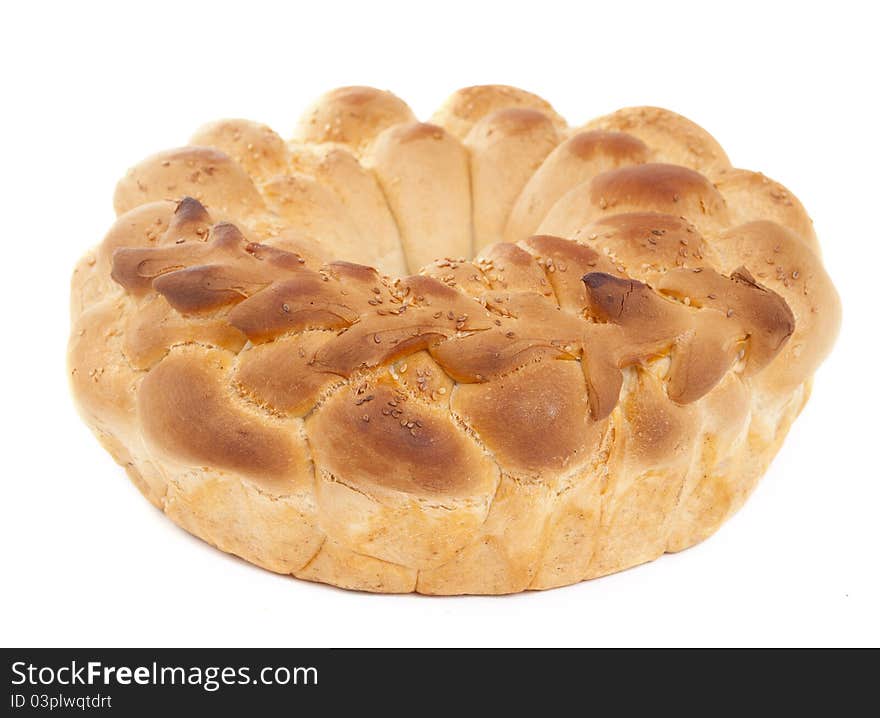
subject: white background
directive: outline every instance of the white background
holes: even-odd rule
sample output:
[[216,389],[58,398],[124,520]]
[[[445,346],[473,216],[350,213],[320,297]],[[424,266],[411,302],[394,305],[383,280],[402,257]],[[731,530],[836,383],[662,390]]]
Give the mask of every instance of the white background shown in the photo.
[[[4,645],[681,645],[880,644],[878,413],[878,92],[877,19],[868,17],[872,3],[662,3],[436,2],[184,3],[6,3],[0,13],[2,241],[3,415],[0,640]],[[831,274],[843,296],[844,326],[835,351],[817,376],[813,397],[751,501],[716,536],[692,550],[607,578],[554,591],[501,598],[435,598],[357,594],[276,576],[212,549],[176,528],[142,498],[78,419],[68,394],[65,367],[69,275],[76,259],[101,238],[113,219],[110,200],[115,182],[129,165],[156,150],[182,144],[199,123],[222,116],[246,116],[289,134],[300,110],[323,91],[342,84],[369,84],[395,91],[424,118],[460,85],[508,82],[544,95],[573,124],[633,103],[667,106],[698,121],[718,138],[738,166],[763,171],[793,189],[813,216]]]

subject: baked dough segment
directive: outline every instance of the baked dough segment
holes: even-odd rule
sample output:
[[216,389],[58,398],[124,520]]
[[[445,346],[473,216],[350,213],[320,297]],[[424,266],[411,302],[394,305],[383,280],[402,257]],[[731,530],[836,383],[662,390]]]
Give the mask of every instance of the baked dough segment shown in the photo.
[[[336,392],[307,419],[307,429],[319,468],[333,475],[337,481],[364,490],[389,490],[440,503],[486,494],[494,488],[494,465],[438,407],[433,407],[401,391],[388,378],[371,383],[349,385]],[[353,442],[351,436],[361,437]]]
[[783,298],[758,284],[748,271],[741,267],[726,277],[709,268],[698,272],[688,269],[672,269],[656,282],[656,286],[661,294],[689,302],[689,306],[714,310],[728,319],[735,319],[742,328],[740,332],[747,344],[742,351],[742,376],[749,377],[758,373],[776,357],[789,340],[795,329],[795,318],[790,308]]
[[548,102],[538,96],[515,87],[503,85],[479,85],[460,89],[451,95],[432,116],[431,122],[442,126],[453,135],[463,140],[480,120],[493,113],[504,109],[521,108],[535,110],[548,117],[560,131],[567,127],[565,120],[559,116]]
[[603,216],[634,212],[650,211],[685,217],[704,233],[711,232],[727,224],[727,212],[724,199],[707,178],[695,171],[678,165],[654,163],[645,163],[607,171],[572,189],[560,198],[538,228],[538,233],[569,237],[587,224]]
[[687,118],[666,109],[645,106],[625,108],[588,122],[583,129],[624,132],[641,140],[652,149],[657,161],[685,166],[706,174],[731,167],[729,159],[721,146],[707,131]]
[[421,401],[398,388],[388,378],[341,387],[305,421],[317,473],[316,495],[320,524],[330,535],[354,551],[418,569],[445,562],[472,539],[487,513],[500,476],[496,463],[450,419],[448,411]]
[[225,314],[203,316],[190,314],[185,316],[179,312],[161,295],[152,295],[139,302],[125,331],[122,349],[126,361],[136,370],[148,370],[162,359],[173,346],[193,342],[226,349],[236,353],[242,349],[248,339],[235,327],[230,325]]
[[593,557],[582,580],[607,574],[622,565],[633,566],[655,559],[666,550],[672,518],[692,463],[700,428],[699,407],[684,406],[668,401],[659,379],[649,372],[635,369],[627,377],[633,385],[626,390],[615,419],[615,444],[608,459],[609,476],[601,498],[601,516]]
[[603,499],[608,488],[610,471],[609,458],[616,439],[615,416],[601,422],[602,435],[599,444],[587,464],[574,473],[561,478],[555,492],[555,499],[543,530],[541,552],[528,588],[541,590],[570,584],[583,580],[587,576],[597,549],[603,511]]
[[313,329],[342,329],[356,323],[360,317],[359,304],[369,292],[368,287],[379,283],[374,270],[358,265],[335,263],[322,272],[305,269],[270,285],[264,290],[246,298],[230,312],[229,321],[246,335],[253,342],[265,342],[287,333]]
[[841,305],[839,296],[819,257],[793,232],[773,222],[757,221],[734,227],[721,234],[713,244],[719,257],[719,268],[724,272],[736,263],[745,266],[757,280],[782,297],[790,308],[794,318],[794,330],[790,340],[782,349],[779,356],[753,380],[765,390],[778,396],[788,395],[812,376],[830,351],[836,339],[841,320]]
[[534,361],[545,359],[570,359],[575,357],[582,342],[583,331],[582,320],[559,310],[555,303],[548,302],[545,296],[531,292],[515,293],[490,293],[487,305],[495,317],[487,331],[459,333],[430,347],[432,356],[452,378],[461,383],[488,382]]
[[400,388],[421,400],[444,408],[448,408],[451,395],[455,384],[441,366],[433,359],[428,351],[424,350],[407,356],[393,363],[388,369]]
[[458,385],[452,394],[451,410],[476,433],[509,475],[520,481],[543,481],[548,484],[553,475],[572,471],[587,462],[598,444],[601,433],[591,419],[584,375],[577,361],[552,360],[528,364],[520,369],[489,382]]
[[238,354],[233,376],[238,389],[252,401],[272,412],[290,416],[303,416],[312,410],[324,393],[342,381],[340,377],[322,370],[316,366],[315,355],[330,339],[332,332],[324,330],[303,332],[281,337],[273,341],[253,345]]
[[460,259],[445,258],[436,260],[421,269],[420,275],[438,280],[447,286],[472,297],[478,298],[486,294],[491,286],[480,265],[474,262]]
[[362,86],[340,87],[327,93],[317,100],[312,107],[303,114],[294,132],[294,139],[299,143],[317,144],[330,142],[345,145],[358,155],[385,129],[404,123],[413,122],[416,118],[404,101],[389,92]]
[[485,521],[466,546],[439,566],[425,568],[419,571],[416,590],[421,593],[436,595],[453,595],[463,593],[508,594],[526,590],[532,582],[543,552],[543,538],[548,514],[552,511],[555,495],[552,488],[541,482],[519,482],[507,475],[503,475]]
[[397,225],[375,175],[363,166],[358,159],[348,148],[334,144],[313,145],[292,143],[290,147],[291,165],[293,171],[310,176],[318,183],[332,190],[339,199],[362,239],[362,245],[357,254],[347,258],[356,261],[360,257],[366,258],[361,260],[392,276],[401,276],[406,273],[406,265]]
[[[68,349],[68,368],[71,388],[77,398],[79,411],[92,427],[115,444],[129,442],[136,433],[135,396],[143,374],[135,370],[125,360],[123,352],[124,333],[119,320],[130,312],[130,298],[120,293],[90,306],[77,317],[73,324]],[[118,461],[122,446],[111,452]]]
[[355,552],[349,548],[327,537],[316,555],[303,567],[293,572],[297,578],[329,584],[343,588],[378,593],[409,593],[416,590],[418,570]]
[[118,183],[114,197],[114,207],[118,216],[148,202],[187,197],[193,197],[212,210],[217,210],[234,216],[245,217],[264,210],[264,202],[252,179],[241,166],[225,153],[210,147],[188,146],[158,153],[144,160],[129,170],[125,177]]
[[701,269],[711,265],[706,259],[706,253],[711,251],[701,235],[691,223],[681,217],[655,212],[635,212],[606,216],[586,225],[572,234],[572,238],[586,245],[599,254],[605,255],[616,270],[647,283],[651,284],[672,268]]
[[369,149],[365,162],[375,172],[398,226],[409,271],[414,272],[438,257],[465,258],[473,254],[470,162],[467,150],[460,141],[437,125],[415,122],[390,127],[377,137]]
[[504,230],[504,241],[515,242],[534,233],[558,200],[570,190],[602,172],[625,165],[648,162],[650,151],[646,145],[635,137],[623,133],[600,131],[584,131],[572,136],[553,150],[524,186],[512,209]]
[[268,126],[245,119],[228,119],[205,124],[194,133],[190,140],[191,145],[213,147],[225,153],[236,161],[250,176],[258,181],[265,181],[277,175],[286,174],[289,170],[289,158],[286,144],[283,139]]
[[700,434],[697,440],[697,453],[683,484],[676,508],[668,522],[667,551],[680,551],[699,542],[716,531],[742,504],[755,484],[756,474],[741,457],[744,452],[748,452],[748,436],[753,416],[749,389],[740,376],[730,373],[705,397],[698,402],[701,418]]
[[588,287],[582,279],[588,274],[598,272],[618,274],[618,270],[608,258],[600,254],[588,245],[576,243],[551,235],[533,235],[520,244],[529,251],[543,268],[559,305],[564,310],[577,314],[582,314],[588,305],[587,293]]
[[268,204],[287,226],[297,226],[309,239],[339,248],[340,256],[360,263],[373,261],[377,258],[373,247],[365,240],[344,204],[334,192],[307,174],[291,173],[274,177],[263,185],[263,193]]
[[471,129],[463,142],[470,151],[473,209],[474,253],[478,252],[487,246],[504,240],[504,230],[514,204],[523,187],[562,137],[550,117],[537,110],[520,108],[508,108],[485,116]]
[[165,241],[178,203],[167,200],[141,205],[119,217],[96,248],[85,255],[75,267],[71,284],[71,321],[75,320],[86,309],[118,290],[118,286],[110,276],[113,252],[120,247],[139,247],[156,246]]
[[242,557],[268,570],[286,574],[295,573],[312,561],[324,542],[324,534],[316,524],[314,512],[306,496],[286,493],[282,497],[274,495],[262,482],[242,481],[237,475],[211,469],[180,469],[166,487],[161,506],[169,517],[186,530],[208,541],[222,550]]
[[725,198],[730,208],[730,220],[732,225],[745,224],[754,221],[772,222],[786,228],[803,241],[814,253],[819,254],[820,249],[812,221],[800,201],[784,186],[762,174],[741,169],[731,168],[720,170],[712,176],[712,181]]
[[486,444],[505,471],[486,520],[474,540],[445,565],[419,572],[418,591],[435,594],[451,594],[463,592],[514,593],[533,586],[548,545],[553,543],[558,528],[549,521],[568,489],[597,496],[601,486],[589,471],[608,423],[591,421],[583,371],[576,361],[544,361],[530,364],[487,383],[457,385],[450,404],[452,412]]
[[505,242],[492,245],[484,249],[474,260],[493,290],[513,293],[524,292],[534,292],[549,298],[553,298],[553,291],[544,271],[535,261],[534,256],[515,244]]
[[144,437],[154,452],[180,464],[194,467],[207,466],[244,475],[266,487],[269,491],[282,493],[307,488],[310,477],[307,448],[294,423],[278,421],[236,399],[230,389],[227,378],[234,354],[227,351],[189,344],[176,347],[146,375],[138,391],[137,410]]

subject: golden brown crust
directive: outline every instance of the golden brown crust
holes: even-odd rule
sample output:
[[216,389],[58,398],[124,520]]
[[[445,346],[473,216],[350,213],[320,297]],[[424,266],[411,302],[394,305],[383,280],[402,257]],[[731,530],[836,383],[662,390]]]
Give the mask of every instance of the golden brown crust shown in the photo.
[[677,217],[684,217],[691,222],[702,232],[711,233],[728,224],[726,201],[706,177],[686,167],[655,162],[623,167],[598,174],[591,180],[574,187],[559,199],[538,227],[538,232],[567,237],[572,236],[588,224],[603,217],[626,213],[657,212]]
[[236,403],[225,380],[233,358],[229,352],[193,345],[182,345],[169,354],[148,373],[139,389],[137,409],[145,440],[160,453],[187,465],[210,465],[223,470],[233,471],[261,482],[278,491],[290,491],[304,473],[306,454],[304,441],[287,426],[268,422],[260,413],[250,410],[241,402]]
[[392,126],[378,136],[369,151],[366,162],[374,170],[397,223],[408,268],[413,271],[440,256],[469,256],[472,252],[472,205],[468,151],[458,139],[437,125],[415,122]]
[[618,570],[694,544],[709,535],[746,499],[806,399],[813,373],[831,348],[840,320],[839,300],[818,256],[809,217],[787,190],[760,175],[733,169],[712,136],[679,115],[654,108],[624,109],[572,133],[544,100],[515,88],[484,86],[458,91],[429,123],[419,123],[401,99],[371,88],[342,88],[323,97],[304,117],[290,145],[264,125],[233,119],[201,127],[191,146],[156,155],[133,168],[116,188],[117,221],[101,245],[79,262],[72,285],[71,384],[84,418],[146,496],[189,532],[271,570],[364,591],[437,593],[504,593],[563,585]]
[[651,283],[671,268],[691,268],[696,269],[708,266],[704,256],[708,246],[702,236],[691,223],[682,217],[654,212],[635,212],[604,216],[574,232],[572,238],[579,240],[596,251],[607,256],[618,270],[642,281]]
[[605,171],[626,165],[645,163],[650,157],[649,148],[637,138],[621,133],[595,130],[577,133],[558,146],[532,176],[519,195],[507,221],[504,237],[506,241],[516,241],[535,232],[541,221],[567,191]]
[[118,215],[149,202],[191,196],[212,209],[238,216],[245,216],[263,209],[264,203],[251,178],[241,166],[225,153],[209,147],[188,146],[153,155],[131,169],[118,185],[114,197],[114,207]]
[[494,488],[494,468],[474,443],[451,422],[447,412],[424,404],[386,381],[371,385],[338,391],[309,418],[308,430],[317,465],[339,481],[366,491],[376,487],[442,502],[482,494]]
[[740,169],[722,169],[712,176],[715,186],[724,194],[732,208],[731,227],[755,221],[769,221],[786,228],[801,239],[814,252],[819,253],[819,246],[811,220],[799,200],[785,187],[761,174]]
[[725,152],[715,139],[702,128],[686,118],[668,110],[654,107],[631,107],[622,109],[587,123],[585,129],[623,132],[641,140],[652,148],[655,161],[677,164],[705,173],[730,168],[730,163]]
[[526,480],[539,479],[546,473],[552,475],[573,469],[587,461],[598,443],[600,431],[591,420],[583,370],[576,361],[547,361],[527,365],[492,382],[460,385],[454,391],[451,402],[451,410],[478,434],[507,473]]
[[398,124],[414,121],[415,117],[406,103],[389,92],[361,86],[341,87],[324,95],[304,114],[294,132],[294,137],[298,142],[315,144],[328,142],[344,144],[358,154],[383,130]]
[[287,172],[289,164],[288,152],[284,140],[268,126],[242,119],[228,119],[214,122],[204,125],[196,131],[190,140],[192,145],[217,148],[235,160],[252,177],[263,181]]
[[[362,165],[353,153],[346,148],[333,144],[292,144],[290,148],[291,166],[294,172],[312,177],[317,183],[330,189],[336,194],[362,240],[362,247],[357,247],[349,258],[371,264],[381,271],[394,275],[400,275],[406,272],[406,265],[397,224],[375,175]],[[360,260],[358,252],[365,252]]]
[[474,125],[463,142],[470,149],[473,210],[474,252],[478,252],[487,246],[503,240],[506,221],[516,200],[527,181],[531,178],[560,140],[560,131],[548,116],[537,110],[517,107],[500,110],[487,115]]
[[773,222],[760,221],[735,227],[723,233],[715,243],[720,260],[720,268],[726,269],[736,262],[741,262],[759,281],[784,298],[794,317],[794,333],[775,361],[755,379],[759,382],[766,382],[772,392],[792,391],[804,378],[812,375],[831,350],[839,330],[841,319],[840,299],[818,256],[794,233]]
[[293,416],[304,416],[314,407],[322,393],[341,381],[340,377],[315,367],[314,357],[321,347],[330,340],[330,332],[320,330],[304,332],[253,346],[239,354],[234,379],[240,391],[254,402],[274,413]]
[[533,94],[514,87],[503,85],[480,85],[463,88],[453,93],[432,117],[432,122],[443,126],[452,134],[463,140],[477,123],[485,117],[500,110],[513,109],[531,109],[539,112],[548,118],[561,130],[567,125],[547,101]]

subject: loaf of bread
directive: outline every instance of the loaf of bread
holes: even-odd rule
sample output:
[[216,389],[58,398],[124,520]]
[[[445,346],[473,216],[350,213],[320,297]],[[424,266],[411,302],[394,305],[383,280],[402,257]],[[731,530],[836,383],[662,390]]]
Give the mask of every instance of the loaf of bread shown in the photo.
[[732,167],[722,148],[705,130],[669,110],[628,108],[571,128],[545,100],[509,86],[478,86],[457,91],[426,124],[418,121],[403,100],[367,86],[340,88],[322,97],[300,120],[289,143],[254,121],[226,120],[201,127],[187,146],[155,154],[129,170],[115,190],[117,222],[74,271],[68,373],[82,417],[147,498],[181,527],[215,546],[275,572],[366,591],[495,594],[560,586],[615,572],[691,546],[712,534],[743,503],[767,467],[809,394],[813,374],[835,340],[840,318],[839,299],[822,263],[810,218],[789,190],[762,175]]

